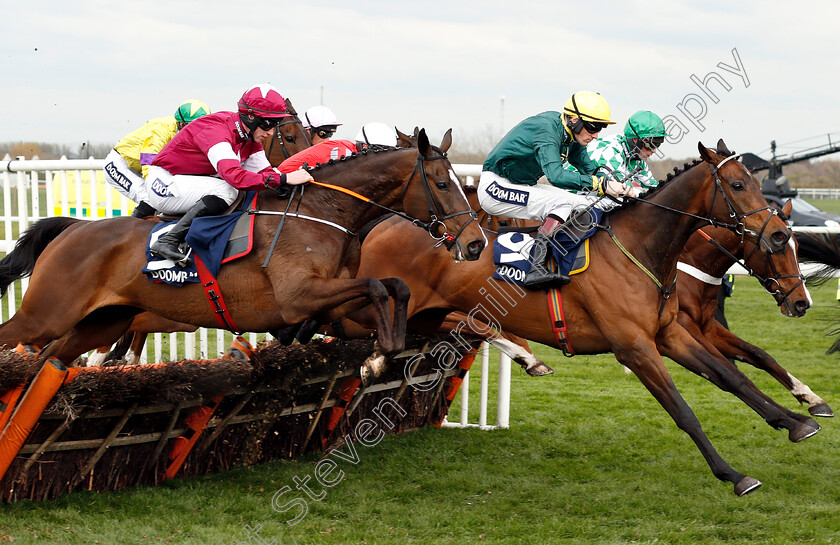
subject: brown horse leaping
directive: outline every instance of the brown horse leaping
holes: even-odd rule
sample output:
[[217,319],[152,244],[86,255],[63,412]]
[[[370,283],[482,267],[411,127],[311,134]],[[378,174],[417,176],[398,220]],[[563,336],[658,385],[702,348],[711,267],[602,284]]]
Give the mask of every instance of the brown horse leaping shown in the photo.
[[[775,427],[788,429],[795,442],[816,433],[820,426],[806,416],[793,414],[746,385],[742,374],[713,347],[700,344],[678,323],[678,301],[666,297],[677,273],[677,261],[687,240],[696,229],[711,222],[727,225],[771,253],[787,253],[790,230],[769,208],[754,177],[730,154],[721,140],[717,152],[699,145],[702,162],[683,171],[646,196],[643,203],[628,204],[610,214],[611,230],[617,240],[647,271],[632,262],[606,230],[599,231],[589,240],[593,259],[589,269],[562,290],[568,337],[576,354],[614,353],[618,361],[632,370],[677,423],[695,442],[717,478],[734,483],[736,494],[743,495],[757,488],[762,483],[731,468],[713,448],[699,422],[677,390],[661,358],[667,356],[737,395]],[[527,292],[491,278],[495,269],[489,251],[476,261],[453,267],[441,259],[438,251],[413,234],[405,222],[392,218],[374,229],[364,243],[359,274],[400,275],[413,290],[409,306],[410,322],[435,332],[446,315],[453,311],[466,312],[498,329],[551,346],[560,347],[551,323],[545,292]],[[802,314],[809,304],[798,294],[791,298],[793,313]],[[395,257],[396,248],[412,249]],[[423,285],[430,287],[424,291],[414,288]]]
[[[365,154],[317,169],[312,173],[317,182],[334,184],[350,192],[308,184],[302,198],[293,199],[296,214],[328,221],[333,225],[288,216],[267,268],[262,268],[281,217],[261,214],[256,219],[254,253],[222,268],[217,281],[238,328],[244,331],[274,331],[312,317],[328,322],[371,303],[378,311],[378,341],[384,354],[401,350],[404,344],[405,311],[398,308],[392,321],[388,306],[389,294],[401,305],[409,295],[400,279],[338,279],[334,277],[358,248],[351,233],[392,208],[417,219],[454,259],[476,260],[487,242],[444,154],[452,139],[446,136],[439,149],[430,145],[424,131],[420,132],[417,149],[401,149]],[[0,345],[13,346],[20,342],[47,346],[39,357],[56,357],[69,363],[88,350],[114,342],[124,333],[133,316],[146,309],[171,320],[212,328],[217,322],[199,284],[176,287],[150,283],[140,272],[145,262],[144,245],[153,224],[131,218],[118,218],[93,222],[72,223],[37,256],[28,290],[17,313],[0,327]],[[289,202],[265,191],[260,207],[262,211],[283,211]],[[29,250],[19,245],[4,261]],[[30,229],[38,231],[43,220]]]

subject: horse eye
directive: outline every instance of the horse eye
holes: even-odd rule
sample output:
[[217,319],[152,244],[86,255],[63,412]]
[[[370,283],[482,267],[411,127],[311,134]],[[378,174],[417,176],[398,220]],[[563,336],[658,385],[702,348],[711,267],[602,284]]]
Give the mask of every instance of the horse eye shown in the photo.
[[736,191],[742,191],[746,188],[743,182],[735,182],[731,184],[732,189]]
[[293,136],[285,136],[285,140],[290,143],[294,143],[295,140]]
[[444,191],[448,191],[449,187],[449,186],[448,182],[444,181],[440,181],[442,182],[436,182],[436,187],[440,190]]

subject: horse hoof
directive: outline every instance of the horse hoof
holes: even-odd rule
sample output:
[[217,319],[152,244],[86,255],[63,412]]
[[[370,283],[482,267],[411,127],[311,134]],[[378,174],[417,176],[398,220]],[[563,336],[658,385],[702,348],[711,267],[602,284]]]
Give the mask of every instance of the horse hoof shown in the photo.
[[809,406],[808,410],[811,415],[817,417],[833,417],[834,414],[831,408],[825,403],[820,403],[820,404]]
[[734,492],[739,496],[743,496],[752,492],[762,486],[762,483],[756,479],[748,476],[744,476],[734,487]]
[[554,373],[553,369],[543,363],[539,363],[525,369],[526,373],[530,376],[535,377],[548,375]]
[[373,380],[372,371],[365,365],[360,366],[360,375],[362,387],[366,388],[370,386]]
[[789,438],[791,442],[798,443],[814,435],[820,431],[821,427],[817,422],[811,419],[801,422],[791,430],[789,432]]

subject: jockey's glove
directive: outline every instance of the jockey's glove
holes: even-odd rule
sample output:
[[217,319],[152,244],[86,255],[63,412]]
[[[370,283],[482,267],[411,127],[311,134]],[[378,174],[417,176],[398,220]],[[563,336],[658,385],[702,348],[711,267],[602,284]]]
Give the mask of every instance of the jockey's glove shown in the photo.
[[308,171],[304,169],[300,169],[289,173],[285,174],[285,183],[289,185],[300,185],[314,180]]
[[629,188],[624,184],[614,180],[610,180],[602,176],[593,176],[593,187],[599,195],[623,196],[629,193]]

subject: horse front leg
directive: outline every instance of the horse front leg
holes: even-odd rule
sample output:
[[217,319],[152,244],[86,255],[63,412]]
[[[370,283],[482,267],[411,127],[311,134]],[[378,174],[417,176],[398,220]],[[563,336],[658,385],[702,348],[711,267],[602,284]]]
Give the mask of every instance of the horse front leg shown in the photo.
[[794,442],[799,442],[817,433],[821,428],[813,419],[793,412],[779,405],[755,386],[733,363],[728,360],[703,336],[695,337],[679,324],[674,324],[660,338],[659,348],[661,353],[714,384],[725,391],[732,393],[760,415],[768,424],[777,429],[784,428],[789,431],[789,439]]
[[695,443],[716,477],[721,480],[734,483],[734,492],[740,496],[749,493],[761,486],[761,482],[734,470],[717,452],[703,431],[698,419],[678,391],[652,339],[646,340],[643,333],[629,337],[637,340],[622,346],[613,345],[613,350],[618,361],[630,369],[669,414],[679,428],[688,434]]
[[807,404],[809,413],[814,416],[823,417],[833,417],[834,413],[826,401],[816,394],[806,385],[786,370],[770,355],[762,349],[740,338],[730,331],[718,325],[711,334],[705,333],[711,342],[725,357],[747,363],[766,372],[789,390],[794,397],[801,403]]
[[[296,299],[294,307],[299,315],[308,317],[317,316],[319,320],[328,323],[369,305],[375,323],[377,338],[377,348],[373,355],[363,364],[361,372],[363,381],[369,382],[373,377],[379,376],[384,368],[386,357],[402,351],[405,345],[405,311],[401,314],[402,324],[395,327],[391,321],[391,314],[388,303],[389,299],[389,290],[381,281],[375,278],[355,279],[315,279],[307,283],[307,289],[303,296]],[[388,282],[397,295],[402,294],[394,282]]]

